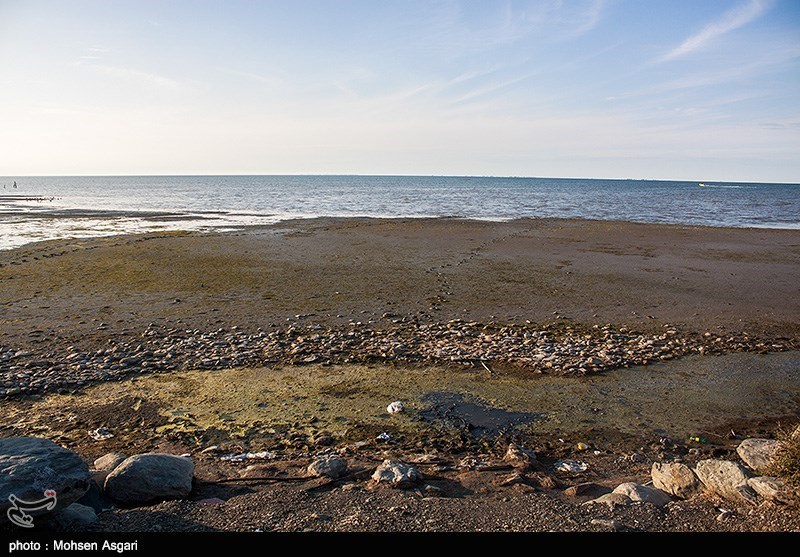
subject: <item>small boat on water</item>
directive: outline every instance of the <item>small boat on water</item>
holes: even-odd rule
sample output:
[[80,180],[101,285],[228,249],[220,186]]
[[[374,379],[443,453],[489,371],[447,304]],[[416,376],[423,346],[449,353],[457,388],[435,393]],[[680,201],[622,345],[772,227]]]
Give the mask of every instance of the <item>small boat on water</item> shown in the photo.
[[705,187],[707,186],[703,183],[699,183],[698,186],[701,187]]

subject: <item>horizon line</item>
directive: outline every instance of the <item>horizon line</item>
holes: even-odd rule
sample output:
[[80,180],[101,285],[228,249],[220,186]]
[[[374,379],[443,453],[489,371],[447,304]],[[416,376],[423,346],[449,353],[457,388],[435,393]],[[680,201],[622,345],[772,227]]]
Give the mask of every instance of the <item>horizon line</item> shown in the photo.
[[139,177],[143,178],[168,177],[180,178],[185,177],[348,177],[371,178],[479,178],[502,179],[534,179],[557,180],[600,180],[625,181],[678,182],[721,183],[746,184],[750,183],[786,185],[800,185],[800,181],[796,182],[786,182],[731,180],[688,179],[613,177],[586,177],[503,175],[469,175],[447,174],[369,174],[323,173],[314,174],[300,173],[269,173],[265,174],[253,173],[229,173],[212,174],[190,173],[186,174],[176,173],[173,174],[67,174],[15,175],[0,176],[3,179],[28,178],[130,178]]

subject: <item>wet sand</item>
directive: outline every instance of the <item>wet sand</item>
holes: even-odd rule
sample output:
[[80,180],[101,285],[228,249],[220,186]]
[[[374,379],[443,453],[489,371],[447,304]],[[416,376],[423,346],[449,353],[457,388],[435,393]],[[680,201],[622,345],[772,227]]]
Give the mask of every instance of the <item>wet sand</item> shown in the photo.
[[0,333],[7,345],[40,347],[52,342],[95,343],[115,335],[140,332],[150,323],[203,330],[237,326],[247,331],[270,330],[290,322],[332,324],[360,321],[381,326],[381,315],[391,313],[431,322],[459,319],[480,321],[627,325],[643,330],[661,330],[666,323],[691,332],[719,334],[740,332],[798,339],[800,325],[800,231],[713,228],[570,220],[525,220],[503,223],[451,220],[320,219],[285,223],[234,234],[166,234],[48,242],[0,253]]

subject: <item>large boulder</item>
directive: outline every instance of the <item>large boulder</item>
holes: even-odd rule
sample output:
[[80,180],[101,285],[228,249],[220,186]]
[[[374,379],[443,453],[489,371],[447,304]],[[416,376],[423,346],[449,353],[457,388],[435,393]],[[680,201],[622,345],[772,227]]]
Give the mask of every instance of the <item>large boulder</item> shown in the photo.
[[621,484],[614,489],[612,493],[626,495],[632,502],[648,502],[661,507],[672,501],[670,496],[663,491],[631,482]]
[[27,514],[34,515],[65,508],[82,497],[89,487],[91,477],[88,466],[77,454],[46,439],[30,437],[0,438],[0,521],[6,520],[8,509],[13,505],[8,498],[12,496],[19,502],[35,502],[45,498],[45,491],[54,491],[56,502],[52,509],[24,510]]
[[662,491],[682,499],[688,499],[702,490],[703,486],[691,468],[681,463],[660,463],[656,462],[652,464],[651,475],[654,487]]
[[380,464],[372,475],[372,479],[376,485],[381,485],[398,488],[408,488],[419,482],[422,478],[421,474],[414,467],[399,461],[386,459]]
[[737,453],[742,460],[748,467],[757,472],[765,471],[772,464],[772,460],[780,450],[782,444],[779,440],[771,439],[749,438],[741,442],[737,448]]
[[189,458],[159,453],[149,453],[131,456],[118,465],[105,479],[105,492],[114,500],[123,504],[142,504],[156,501],[187,498],[191,490],[194,468],[194,464]]
[[695,471],[699,479],[708,490],[730,501],[752,503],[758,502],[758,496],[748,484],[749,475],[746,469],[738,463],[722,460],[709,459],[698,462]]

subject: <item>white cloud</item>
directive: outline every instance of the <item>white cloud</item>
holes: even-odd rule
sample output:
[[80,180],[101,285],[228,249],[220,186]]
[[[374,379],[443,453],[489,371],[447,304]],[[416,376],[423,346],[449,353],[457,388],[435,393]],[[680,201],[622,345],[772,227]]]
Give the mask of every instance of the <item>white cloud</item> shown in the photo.
[[750,0],[745,4],[740,5],[724,13],[721,18],[708,24],[699,32],[685,40],[685,41],[662,57],[662,62],[678,58],[703,48],[711,42],[720,37],[751,22],[767,11],[773,5],[773,0]]

